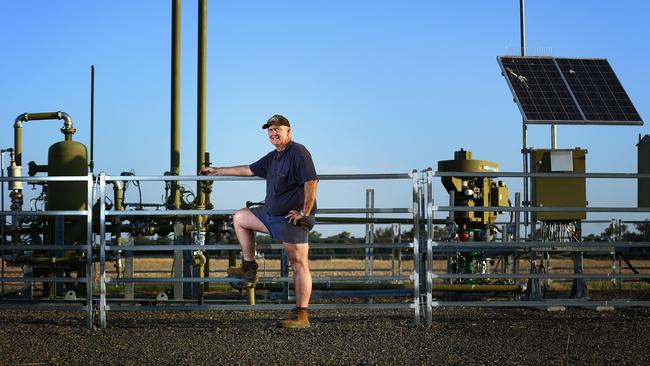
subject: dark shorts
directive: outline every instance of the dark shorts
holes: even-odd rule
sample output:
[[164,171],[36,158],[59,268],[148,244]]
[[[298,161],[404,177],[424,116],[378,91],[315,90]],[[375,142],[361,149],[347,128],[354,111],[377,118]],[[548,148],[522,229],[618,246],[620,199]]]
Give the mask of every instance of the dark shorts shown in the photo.
[[[268,230],[272,238],[288,244],[308,243],[308,239],[309,231],[303,227],[290,224],[285,216],[275,216],[268,214],[263,205],[261,206],[250,208],[251,212],[263,223]],[[305,218],[314,223],[314,214]]]

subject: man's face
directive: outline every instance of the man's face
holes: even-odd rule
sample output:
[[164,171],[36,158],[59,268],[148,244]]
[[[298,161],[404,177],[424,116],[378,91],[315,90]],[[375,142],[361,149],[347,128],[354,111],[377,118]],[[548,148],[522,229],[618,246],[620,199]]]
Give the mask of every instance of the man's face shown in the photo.
[[290,141],[291,135],[291,131],[289,127],[280,125],[272,125],[268,127],[268,134],[269,140],[276,148],[281,147],[285,145]]

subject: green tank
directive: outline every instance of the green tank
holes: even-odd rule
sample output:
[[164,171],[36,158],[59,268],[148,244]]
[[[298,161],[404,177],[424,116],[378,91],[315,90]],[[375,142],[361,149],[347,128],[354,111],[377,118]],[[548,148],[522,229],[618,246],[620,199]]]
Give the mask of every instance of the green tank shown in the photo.
[[[71,134],[66,134],[66,139],[51,146],[48,153],[48,176],[87,176],[88,168],[87,147],[80,142],[72,141]],[[48,189],[48,210],[87,210],[87,182],[81,182],[49,182]],[[65,233],[64,240],[65,244],[75,244],[84,241],[86,233],[86,223],[84,217],[65,217]],[[51,220],[50,239],[54,243],[54,220]]]

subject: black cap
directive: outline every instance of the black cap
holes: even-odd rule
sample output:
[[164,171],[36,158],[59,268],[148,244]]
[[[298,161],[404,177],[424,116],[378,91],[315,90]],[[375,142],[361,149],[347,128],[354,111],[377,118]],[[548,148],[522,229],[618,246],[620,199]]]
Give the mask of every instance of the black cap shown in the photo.
[[274,125],[281,125],[289,127],[291,127],[289,122],[287,118],[281,115],[274,115],[261,127],[266,130],[269,126]]

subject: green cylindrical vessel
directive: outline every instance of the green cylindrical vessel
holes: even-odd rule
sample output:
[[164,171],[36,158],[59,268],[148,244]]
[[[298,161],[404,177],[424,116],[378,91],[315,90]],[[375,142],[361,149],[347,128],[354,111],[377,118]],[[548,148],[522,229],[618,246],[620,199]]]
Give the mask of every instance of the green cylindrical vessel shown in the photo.
[[[70,136],[66,136],[66,140],[54,144],[49,148],[48,157],[48,176],[88,176],[88,156],[86,146],[79,142],[72,141]],[[87,210],[87,182],[81,182],[49,182],[48,189],[48,210]],[[86,228],[83,217],[66,217],[64,242],[69,245],[84,241]],[[51,220],[50,240],[54,243],[54,220]]]

